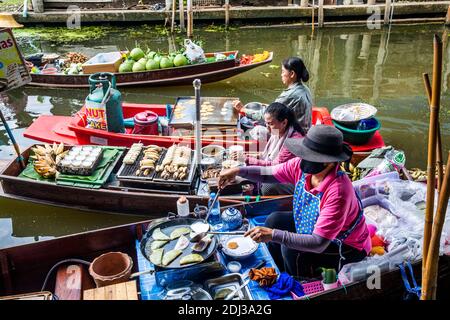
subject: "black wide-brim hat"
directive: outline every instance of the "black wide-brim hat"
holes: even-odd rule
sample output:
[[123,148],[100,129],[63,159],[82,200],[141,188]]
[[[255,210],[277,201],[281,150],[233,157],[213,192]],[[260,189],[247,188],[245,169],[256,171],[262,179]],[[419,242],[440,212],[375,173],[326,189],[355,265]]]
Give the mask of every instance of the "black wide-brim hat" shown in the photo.
[[292,138],[286,139],[285,144],[289,151],[296,156],[308,161],[322,163],[348,161],[352,156],[352,152],[350,146],[343,142],[343,137],[342,132],[332,126],[324,125],[317,125],[310,128],[306,136],[300,139]]

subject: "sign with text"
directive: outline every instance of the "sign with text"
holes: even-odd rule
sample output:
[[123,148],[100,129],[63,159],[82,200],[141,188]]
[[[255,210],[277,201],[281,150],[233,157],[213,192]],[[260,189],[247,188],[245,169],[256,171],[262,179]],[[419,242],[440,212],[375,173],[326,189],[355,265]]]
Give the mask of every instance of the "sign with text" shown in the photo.
[[9,90],[20,87],[30,82],[31,78],[26,65],[15,40],[11,29],[0,29],[0,93]]

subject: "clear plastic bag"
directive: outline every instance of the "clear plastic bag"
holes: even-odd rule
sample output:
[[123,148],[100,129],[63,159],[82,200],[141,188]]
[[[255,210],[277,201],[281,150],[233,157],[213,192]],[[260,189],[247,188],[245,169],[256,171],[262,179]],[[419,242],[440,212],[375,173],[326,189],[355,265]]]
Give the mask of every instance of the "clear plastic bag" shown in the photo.
[[185,50],[185,54],[192,64],[202,63],[206,62],[206,57],[204,53],[204,51],[201,47],[194,43],[189,39],[185,39],[184,42]]

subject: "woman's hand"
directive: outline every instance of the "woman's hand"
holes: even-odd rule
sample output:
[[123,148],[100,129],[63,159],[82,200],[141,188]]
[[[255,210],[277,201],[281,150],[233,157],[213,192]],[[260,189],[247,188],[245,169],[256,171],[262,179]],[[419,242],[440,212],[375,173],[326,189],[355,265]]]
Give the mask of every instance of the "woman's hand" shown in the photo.
[[238,174],[239,172],[239,167],[235,167],[237,168],[232,168],[223,170],[220,172],[218,185],[219,189],[222,189],[233,182]]
[[233,102],[233,106],[239,113],[243,108],[244,106],[240,100],[236,100],[234,101]]
[[272,229],[265,227],[256,227],[246,232],[244,236],[250,236],[254,241],[258,243],[261,242],[268,242],[272,241]]

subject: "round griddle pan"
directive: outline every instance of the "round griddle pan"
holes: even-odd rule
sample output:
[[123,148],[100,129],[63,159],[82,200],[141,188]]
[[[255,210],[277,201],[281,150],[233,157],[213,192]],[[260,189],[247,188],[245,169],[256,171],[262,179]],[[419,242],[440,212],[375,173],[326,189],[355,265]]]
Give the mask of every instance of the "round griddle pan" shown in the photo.
[[[194,222],[203,221],[203,220],[191,218],[176,218],[176,219],[160,223],[151,227],[143,237],[140,244],[140,248],[143,255],[149,262],[151,251],[150,247],[153,240],[152,236],[154,229],[160,228],[162,232],[169,236],[172,231],[181,227],[190,227]],[[218,243],[216,236],[213,236],[211,242],[207,248],[201,253],[192,251],[192,248],[195,243],[189,243],[189,246],[183,250],[183,253],[174,260],[167,266],[158,265],[158,267],[165,268],[185,268],[199,263],[200,262],[183,265],[180,265],[180,259],[183,257],[192,253],[198,253],[203,257],[204,261],[215,253]],[[179,238],[171,241],[164,246],[164,254],[168,252],[174,248]],[[184,237],[186,237],[190,240],[189,233]]]

